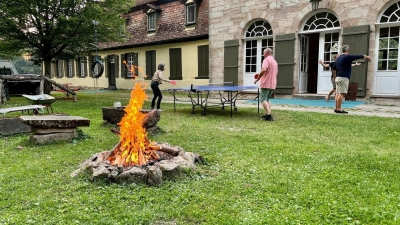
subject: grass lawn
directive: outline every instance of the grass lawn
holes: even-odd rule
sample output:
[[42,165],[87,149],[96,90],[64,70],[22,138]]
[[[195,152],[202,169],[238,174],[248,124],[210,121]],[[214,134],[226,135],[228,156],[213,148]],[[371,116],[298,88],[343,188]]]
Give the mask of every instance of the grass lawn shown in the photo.
[[[90,127],[79,128],[83,133],[78,140],[41,145],[29,144],[29,134],[0,136],[0,224],[152,224],[156,225],[167,224],[311,224],[400,224],[400,120],[393,118],[388,118],[286,111],[274,111],[275,122],[262,121],[255,108],[240,108],[230,119],[230,110],[211,109],[206,116],[201,116],[198,110],[196,114],[190,114],[190,105],[178,105],[175,113],[172,104],[162,103],[163,111],[159,122],[160,132],[150,135],[148,139],[179,146],[190,152],[196,152],[206,159],[206,164],[197,164],[196,172],[176,179],[164,181],[162,187],[151,187],[135,184],[127,185],[98,182],[94,183],[82,177],[71,178],[70,174],[84,161],[95,153],[111,149],[118,141],[118,136],[109,131],[114,126],[103,123],[101,107],[112,106],[115,100],[125,105],[129,102],[129,91],[118,91],[91,93],[78,92],[78,101],[58,100],[53,104],[54,112],[89,118],[91,122]],[[24,97],[12,97],[3,108],[28,104]],[[62,93],[52,92],[54,96],[61,97]],[[148,100],[143,108],[150,108]],[[8,116],[21,115],[17,113]]]

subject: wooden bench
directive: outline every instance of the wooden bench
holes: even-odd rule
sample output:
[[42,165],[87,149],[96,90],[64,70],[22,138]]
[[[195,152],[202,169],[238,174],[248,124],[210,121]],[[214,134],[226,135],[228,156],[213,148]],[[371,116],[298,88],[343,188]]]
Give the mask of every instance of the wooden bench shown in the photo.
[[27,111],[29,115],[29,111],[32,110],[32,114],[39,113],[44,114],[44,109],[42,109],[46,107],[47,106],[39,105],[29,105],[25,106],[12,107],[6,108],[0,108],[0,114],[3,114],[3,117],[6,113],[15,112],[19,112],[19,111],[23,113],[26,111]]

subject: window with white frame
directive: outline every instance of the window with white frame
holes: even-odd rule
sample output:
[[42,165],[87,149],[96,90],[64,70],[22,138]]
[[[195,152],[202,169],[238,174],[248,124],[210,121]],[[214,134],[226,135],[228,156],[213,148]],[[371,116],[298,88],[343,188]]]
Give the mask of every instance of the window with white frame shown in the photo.
[[62,60],[58,60],[57,63],[57,77],[62,77]]
[[196,9],[195,11],[196,7],[194,3],[192,4],[186,5],[186,24],[194,24],[196,21]]
[[138,62],[137,53],[129,53],[127,54],[126,55],[126,62],[127,70],[126,77],[130,78],[138,76]]
[[393,27],[388,27],[380,28],[379,37],[378,62],[377,69],[380,70],[397,70],[398,68],[398,63],[399,41],[399,28],[400,27],[397,26]]
[[82,57],[79,59],[80,63],[80,76],[83,77],[86,75],[85,72],[85,65],[86,67],[85,62],[85,58]]
[[152,13],[147,15],[148,21],[148,31],[155,31],[156,29],[156,17],[155,13]]
[[71,59],[67,61],[67,66],[68,76],[71,77],[73,76],[73,63]]
[[267,21],[263,20],[258,20],[260,21],[256,21],[250,25],[245,34],[245,38],[248,39],[245,43],[245,73],[253,73],[259,71],[261,66],[264,59],[263,53],[264,49],[269,48],[273,49],[273,39],[272,37],[273,33],[271,25]]

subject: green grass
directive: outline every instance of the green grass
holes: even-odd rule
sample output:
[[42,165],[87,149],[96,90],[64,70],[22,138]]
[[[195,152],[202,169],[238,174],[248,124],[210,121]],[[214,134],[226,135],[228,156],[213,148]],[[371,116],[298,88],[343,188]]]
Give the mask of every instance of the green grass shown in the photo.
[[[199,154],[205,158],[206,164],[197,164],[196,172],[176,179],[165,181],[160,188],[134,184],[110,184],[103,182],[94,183],[82,177],[71,178],[70,173],[93,154],[110,149],[118,142],[118,136],[110,132],[111,125],[103,124],[101,107],[112,106],[114,101],[120,101],[124,106],[129,102],[129,92],[120,90],[95,94],[78,93],[78,101],[58,100],[53,104],[54,112],[86,117],[91,120],[90,127],[81,127],[83,134],[80,139],[43,145],[29,144],[29,135],[25,134],[0,137],[0,224],[201,224],[400,224],[400,152],[400,119],[286,111],[274,111],[275,122],[262,121],[255,108],[240,108],[230,119],[229,110],[209,109],[207,116],[201,116],[197,109],[195,114],[190,114],[190,105],[177,105],[177,111],[173,112],[173,104],[162,103],[163,111],[159,122],[160,132],[148,136],[151,140],[169,143]],[[13,97],[4,107],[27,104],[23,97]],[[148,100],[144,108],[149,108]]]

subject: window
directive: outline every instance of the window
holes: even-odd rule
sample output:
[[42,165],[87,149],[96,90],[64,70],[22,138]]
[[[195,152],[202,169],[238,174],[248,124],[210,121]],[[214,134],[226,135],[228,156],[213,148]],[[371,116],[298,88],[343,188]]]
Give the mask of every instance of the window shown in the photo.
[[120,65],[124,68],[122,71],[124,75],[124,77],[129,78],[134,78],[138,76],[138,54],[136,53],[128,53],[124,55],[123,62],[124,65]]
[[156,71],[156,51],[154,50],[150,50],[152,51],[146,51],[146,72],[145,79],[151,79]]
[[[323,36],[325,36],[324,39],[325,39],[324,44],[324,63],[330,63],[335,61],[334,56],[334,55],[338,54],[339,50],[339,33],[335,32],[337,33],[328,33]],[[325,71],[329,71],[332,69],[329,67],[323,67],[323,70]]]
[[79,60],[79,76],[82,77],[86,77],[87,75],[86,60],[86,58],[84,57],[80,57]]
[[263,53],[264,49],[269,48],[273,49],[273,31],[271,25],[267,21],[263,20],[259,20],[250,25],[245,33],[245,37],[251,40],[246,40],[245,45],[245,73],[254,73],[260,70],[264,58]]
[[156,22],[155,13],[151,13],[153,14],[149,14],[147,15],[148,21],[148,31],[155,31],[156,29]]
[[197,21],[195,19],[196,17],[195,8],[195,4],[188,4],[190,5],[186,5],[186,24],[193,24]]
[[62,76],[63,78],[62,69],[62,60],[58,60],[57,63],[57,77],[61,78]]
[[67,71],[67,77],[72,77],[74,76],[74,72],[73,68],[74,64],[73,60],[74,61],[73,59],[69,59],[68,61],[67,59],[67,69],[66,67]]
[[322,12],[314,15],[307,21],[303,28],[303,31],[307,31],[324,29],[333,28],[338,28],[340,27],[340,23],[336,16],[330,13],[326,12]]
[[397,26],[395,27],[390,27],[380,28],[378,56],[378,70],[397,70],[398,66],[399,39],[399,27]]

